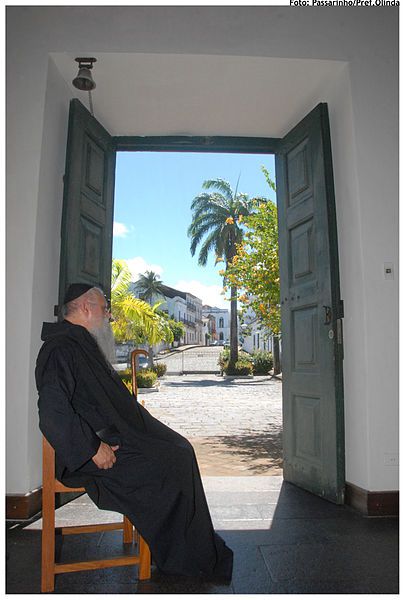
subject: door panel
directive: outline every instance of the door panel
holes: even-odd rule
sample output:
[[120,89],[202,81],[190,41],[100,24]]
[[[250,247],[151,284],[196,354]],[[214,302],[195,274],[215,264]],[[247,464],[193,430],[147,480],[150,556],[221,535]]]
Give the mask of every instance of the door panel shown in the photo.
[[345,478],[344,471],[343,388],[342,350],[337,338],[337,321],[342,317],[339,284],[337,241],[332,167],[327,108],[326,104],[320,104],[281,141],[276,156],[276,168],[280,249],[281,298],[283,343],[283,418],[284,440],[284,479],[337,503],[343,503]]
[[64,186],[64,201],[62,222],[59,297],[59,304],[62,304],[66,289],[73,282],[89,283],[101,287],[110,298],[111,280],[112,237],[115,164],[115,150],[112,138],[104,128],[77,99],[73,99],[70,104],[68,137]]

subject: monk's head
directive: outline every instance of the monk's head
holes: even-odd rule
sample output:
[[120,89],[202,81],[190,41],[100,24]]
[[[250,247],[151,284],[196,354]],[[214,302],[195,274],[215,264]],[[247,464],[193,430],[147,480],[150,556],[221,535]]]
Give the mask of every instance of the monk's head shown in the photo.
[[[85,327],[95,338],[100,348],[106,357],[110,362],[114,362],[115,358],[115,349],[114,338],[110,323],[111,316],[111,312],[103,292],[100,288],[92,287],[77,297],[69,300],[69,289],[67,296],[68,302],[65,303],[62,310],[63,317],[70,322]],[[75,296],[75,292],[71,295]]]

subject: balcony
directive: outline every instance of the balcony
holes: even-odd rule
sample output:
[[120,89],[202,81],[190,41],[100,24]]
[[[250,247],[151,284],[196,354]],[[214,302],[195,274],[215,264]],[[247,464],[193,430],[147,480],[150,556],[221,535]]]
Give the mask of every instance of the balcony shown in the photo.
[[195,321],[191,321],[187,319],[182,317],[180,320],[182,322],[187,326],[194,328],[196,327],[196,323]]

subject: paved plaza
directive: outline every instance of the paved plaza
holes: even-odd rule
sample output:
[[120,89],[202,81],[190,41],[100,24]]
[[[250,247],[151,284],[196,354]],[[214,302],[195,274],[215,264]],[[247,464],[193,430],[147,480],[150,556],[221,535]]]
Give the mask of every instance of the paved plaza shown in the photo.
[[184,346],[179,349],[171,352],[166,356],[160,356],[156,359],[165,363],[167,367],[167,374],[196,373],[219,373],[219,368],[218,359],[223,347],[219,346]]
[[138,398],[154,416],[189,439],[195,449],[200,467],[203,476],[281,475],[282,459],[282,418],[281,381],[269,376],[256,376],[252,379],[226,379],[214,374],[168,375],[161,381],[159,393],[141,393]]

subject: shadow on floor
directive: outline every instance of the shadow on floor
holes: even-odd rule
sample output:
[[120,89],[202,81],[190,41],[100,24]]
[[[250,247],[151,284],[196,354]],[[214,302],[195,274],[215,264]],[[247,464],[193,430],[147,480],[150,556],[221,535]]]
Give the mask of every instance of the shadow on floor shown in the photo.
[[282,475],[282,466],[283,462],[282,455],[282,432],[278,426],[270,427],[261,433],[221,436],[212,436],[205,438],[197,438],[198,445],[195,438],[191,438],[191,442],[197,447],[196,452],[200,463],[199,452],[206,462],[209,458],[217,464],[221,462],[232,464],[236,460],[241,471],[247,474],[262,475],[268,474],[270,470],[277,471]]
[[[191,387],[215,387],[220,386],[222,387],[259,386],[269,382],[272,378],[269,374],[269,376],[260,376],[260,379],[243,379],[239,378],[235,379],[224,379],[218,375],[216,379],[208,379],[206,380],[202,379],[185,381],[186,374],[182,380],[183,381],[175,381],[163,380],[164,386],[167,387],[178,387],[182,388]],[[272,380],[276,383],[280,383],[278,379],[274,378]],[[212,373],[206,373],[208,374],[212,377]]]

